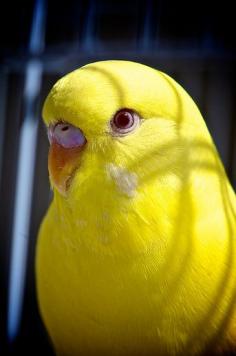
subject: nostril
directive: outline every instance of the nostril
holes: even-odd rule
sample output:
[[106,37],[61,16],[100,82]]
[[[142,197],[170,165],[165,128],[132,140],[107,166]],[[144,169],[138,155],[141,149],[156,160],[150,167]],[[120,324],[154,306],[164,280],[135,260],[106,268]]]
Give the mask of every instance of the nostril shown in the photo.
[[69,128],[69,126],[65,126],[60,129],[63,131],[67,131]]
[[70,124],[60,123],[58,123],[54,125],[50,125],[48,129],[48,136],[50,144],[55,143],[65,148],[73,148],[77,147],[82,146],[86,143],[86,139],[82,131],[78,128]]

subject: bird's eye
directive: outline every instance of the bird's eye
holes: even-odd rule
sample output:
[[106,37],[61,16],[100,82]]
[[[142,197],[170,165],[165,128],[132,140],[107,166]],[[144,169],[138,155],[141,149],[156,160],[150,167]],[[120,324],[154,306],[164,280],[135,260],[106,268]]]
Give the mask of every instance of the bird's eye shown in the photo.
[[114,133],[119,135],[123,135],[128,133],[132,131],[138,126],[140,122],[140,118],[138,114],[131,109],[124,108],[116,112],[114,116],[111,121],[111,127]]
[[84,135],[80,129],[70,124],[66,123],[58,123],[55,125],[50,125],[48,129],[48,136],[50,144],[55,143],[59,144],[65,148],[71,148],[75,147],[82,146],[86,143],[86,139]]

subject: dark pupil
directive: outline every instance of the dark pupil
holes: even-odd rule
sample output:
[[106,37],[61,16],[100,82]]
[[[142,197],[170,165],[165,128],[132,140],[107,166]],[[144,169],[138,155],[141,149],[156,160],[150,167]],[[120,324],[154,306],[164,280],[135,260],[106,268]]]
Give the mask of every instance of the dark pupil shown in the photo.
[[122,113],[118,113],[115,117],[115,125],[120,128],[125,128],[130,126],[131,123],[132,125],[132,115],[128,112],[120,112]]

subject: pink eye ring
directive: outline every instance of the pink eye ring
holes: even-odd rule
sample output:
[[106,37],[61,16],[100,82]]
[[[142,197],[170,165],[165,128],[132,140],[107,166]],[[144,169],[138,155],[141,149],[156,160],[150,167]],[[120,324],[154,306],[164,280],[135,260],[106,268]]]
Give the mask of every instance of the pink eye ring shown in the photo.
[[124,108],[116,112],[111,121],[110,124],[113,131],[116,135],[124,135],[131,132],[138,126],[140,122],[140,118],[138,114],[134,111],[132,109]]
[[54,125],[50,125],[48,129],[48,136],[50,144],[55,143],[65,148],[72,148],[80,146],[82,146],[86,143],[86,139],[82,131],[78,128],[68,123],[58,122],[60,123],[58,123]]

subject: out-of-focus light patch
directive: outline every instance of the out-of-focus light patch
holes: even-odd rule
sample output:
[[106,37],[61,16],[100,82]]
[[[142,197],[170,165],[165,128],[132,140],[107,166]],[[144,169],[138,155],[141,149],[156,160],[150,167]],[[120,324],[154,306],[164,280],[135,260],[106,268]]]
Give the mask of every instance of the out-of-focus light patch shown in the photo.
[[41,88],[42,65],[42,63],[38,60],[33,60],[28,63],[28,64],[26,68],[26,72],[25,87],[24,94],[26,102],[30,100],[34,100],[34,99],[38,94]]
[[[10,267],[8,308],[8,323],[7,328],[9,341],[12,342],[16,338],[20,326],[24,293],[29,231],[30,226],[31,208],[33,189],[34,174],[36,151],[38,121],[35,115],[35,111],[34,103],[40,91],[42,74],[42,64],[38,59],[33,59],[28,62],[26,69],[24,90],[25,110],[25,117],[23,121],[20,133],[18,158],[17,167],[16,190],[13,223],[13,228]],[[30,54],[35,55],[40,54],[44,48],[45,9],[45,0],[37,0],[35,5],[29,44],[29,50]]]
[[29,117],[25,119],[21,130],[20,139],[20,149],[18,159],[18,163],[16,192],[16,196],[14,214],[13,237],[13,242],[11,254],[11,263],[9,287],[8,322],[8,332],[9,340],[12,341],[16,337],[19,327],[20,322],[25,281],[25,274],[27,254],[29,228],[30,222],[30,214],[32,197],[34,170],[36,145],[35,144],[37,140],[37,121]]
[[151,16],[153,10],[152,7],[152,0],[147,0],[146,5],[146,11],[144,15],[144,21],[142,30],[140,38],[140,47],[141,51],[145,51],[151,49],[153,44],[152,43],[152,30],[151,23],[152,25]]
[[82,42],[82,47],[84,51],[90,52],[94,52],[95,41],[94,40],[95,36],[94,32],[95,28],[95,2],[94,0],[90,0],[88,8],[88,10],[86,18],[85,25],[83,33]]
[[45,32],[45,0],[36,0],[35,7],[33,15],[32,25],[30,38],[29,45],[29,50],[31,54],[39,54],[44,50],[45,42],[44,44]]

